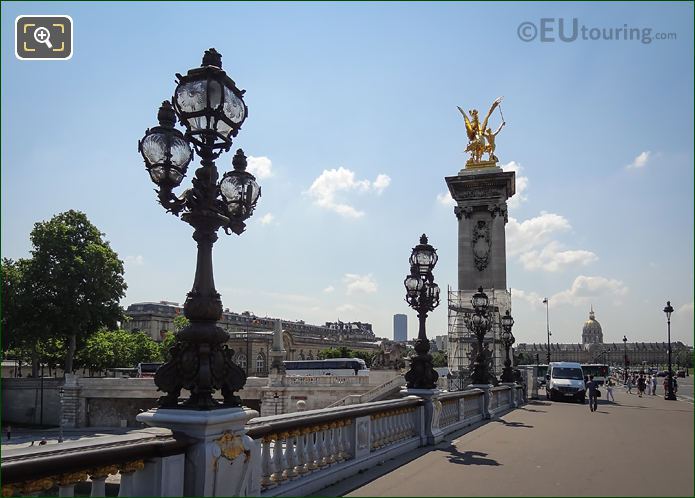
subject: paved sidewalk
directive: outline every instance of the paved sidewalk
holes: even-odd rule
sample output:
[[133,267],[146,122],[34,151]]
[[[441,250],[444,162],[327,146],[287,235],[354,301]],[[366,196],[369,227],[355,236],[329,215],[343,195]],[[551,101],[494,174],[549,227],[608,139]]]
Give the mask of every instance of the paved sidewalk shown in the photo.
[[646,396],[628,395],[621,387],[614,388],[616,403],[605,402],[605,388],[597,411],[592,413],[587,404],[535,401],[456,439],[442,443],[435,449],[351,492],[348,496],[693,496],[693,405],[684,401],[665,401],[662,396]]

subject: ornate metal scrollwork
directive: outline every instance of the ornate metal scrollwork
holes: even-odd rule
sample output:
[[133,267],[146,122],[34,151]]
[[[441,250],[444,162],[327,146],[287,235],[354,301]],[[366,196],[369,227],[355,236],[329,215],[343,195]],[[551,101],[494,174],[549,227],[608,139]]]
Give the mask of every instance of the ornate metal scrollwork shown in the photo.
[[475,266],[479,271],[483,271],[488,265],[491,246],[490,237],[490,229],[488,223],[483,220],[478,220],[476,224],[473,228],[471,243],[474,259]]

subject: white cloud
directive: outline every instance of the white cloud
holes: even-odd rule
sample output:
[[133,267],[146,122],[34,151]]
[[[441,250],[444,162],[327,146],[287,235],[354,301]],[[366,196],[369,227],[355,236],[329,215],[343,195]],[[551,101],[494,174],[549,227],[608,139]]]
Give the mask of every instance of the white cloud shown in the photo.
[[540,269],[551,272],[557,271],[567,266],[580,265],[585,266],[599,259],[594,252],[583,250],[569,250],[561,251],[561,246],[558,242],[552,241],[545,246],[541,251],[535,250],[526,252],[520,255],[520,260],[526,270],[535,270]]
[[269,224],[273,221],[274,217],[272,214],[273,213],[267,213],[260,218],[260,223],[264,225],[268,225]]
[[269,158],[264,156],[256,157],[252,156],[248,156],[247,161],[247,171],[254,175],[258,179],[264,179],[273,176],[272,167],[272,162]]
[[520,164],[514,161],[512,161],[502,166],[503,171],[513,171],[516,173],[515,178],[515,195],[508,200],[507,204],[510,209],[513,209],[519,207],[521,203],[527,200],[525,193],[529,183],[528,177],[521,175],[523,168]]
[[130,265],[139,266],[143,266],[144,264],[144,257],[141,255],[138,255],[134,256],[126,256],[124,259],[124,263]]
[[343,282],[346,284],[347,294],[350,295],[356,292],[373,293],[377,291],[377,284],[372,275],[372,274],[365,275],[351,274],[344,274]]
[[373,187],[378,195],[380,194],[390,185],[391,179],[388,175],[383,174],[379,174],[373,183]]
[[692,316],[693,314],[694,308],[694,304],[692,301],[689,303],[684,304],[677,308],[676,313],[677,315],[683,314],[687,316],[688,315]]
[[528,292],[518,289],[512,288],[511,291],[512,301],[519,299],[523,300],[535,307],[539,307],[542,303],[543,297],[537,293],[532,291]]
[[336,308],[336,311],[340,313],[349,312],[353,312],[357,310],[357,309],[354,305],[348,304],[344,304]]
[[627,294],[629,288],[621,281],[600,276],[587,276],[581,275],[576,277],[570,288],[567,290],[559,292],[550,298],[552,302],[559,304],[584,305],[593,300],[595,301],[601,298],[608,298],[613,297],[617,305],[621,297]]
[[390,183],[391,178],[384,174],[379,174],[373,183],[368,180],[356,180],[354,171],[341,167],[337,169],[324,170],[314,181],[306,193],[313,198],[315,205],[335,212],[342,216],[349,218],[358,218],[363,216],[364,212],[357,209],[348,203],[336,200],[337,193],[350,191],[365,192],[373,191],[380,195]]
[[455,206],[456,202],[452,197],[450,192],[446,190],[446,192],[438,194],[437,197],[437,201],[443,205],[448,206]]
[[334,286],[330,285],[322,290],[324,291],[322,292],[326,293],[330,293],[334,292],[335,288]]
[[572,229],[567,219],[560,215],[551,213],[542,212],[540,216],[528,219],[520,223],[515,218],[509,217],[506,231],[507,243],[507,255],[512,256],[517,255],[534,249],[549,242],[553,233],[567,231]]
[[639,154],[632,162],[632,163],[626,166],[626,170],[640,169],[644,168],[649,160],[651,156],[651,151],[645,151]]

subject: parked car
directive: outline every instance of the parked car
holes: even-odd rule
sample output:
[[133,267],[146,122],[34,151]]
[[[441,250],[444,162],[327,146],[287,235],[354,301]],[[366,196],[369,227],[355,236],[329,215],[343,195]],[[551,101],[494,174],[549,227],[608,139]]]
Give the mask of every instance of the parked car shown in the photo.
[[680,377],[684,378],[686,373],[685,370],[679,370],[676,375],[679,377]]
[[657,377],[664,377],[668,376],[668,372],[666,371],[661,371],[657,373]]

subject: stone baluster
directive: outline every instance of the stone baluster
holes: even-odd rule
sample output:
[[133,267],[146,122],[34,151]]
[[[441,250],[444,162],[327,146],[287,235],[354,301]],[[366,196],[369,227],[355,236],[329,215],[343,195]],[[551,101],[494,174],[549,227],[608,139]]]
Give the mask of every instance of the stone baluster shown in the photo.
[[392,416],[393,412],[389,412],[384,415],[384,441],[383,445],[386,446],[393,442],[393,428],[392,423],[393,419]]
[[343,462],[345,459],[345,453],[343,444],[344,440],[343,433],[345,429],[344,427],[345,425],[343,420],[337,421],[337,426],[335,430],[336,454],[336,462]]
[[78,483],[87,479],[87,472],[75,472],[73,473],[69,473],[63,474],[58,477],[56,481],[59,487],[58,496],[65,497],[74,497],[74,486]]
[[352,420],[348,419],[344,421],[344,426],[342,430],[343,450],[344,453],[343,456],[346,461],[352,458],[354,453],[354,449],[352,447],[352,438],[350,426],[352,425]]
[[405,410],[399,408],[397,418],[397,437],[399,441],[405,438],[407,427],[406,429],[405,416]]
[[141,459],[136,461],[129,462],[118,467],[119,472],[121,475],[120,487],[118,496],[127,497],[133,496],[133,476],[135,472],[144,468],[144,463]]
[[296,479],[298,475],[295,469],[297,464],[295,448],[295,431],[290,432],[286,432],[282,434],[283,437],[286,441],[285,458],[286,456],[286,466],[283,474],[285,478],[292,480]]
[[262,479],[261,484],[263,489],[274,487],[276,484],[271,477],[275,470],[270,446],[272,441],[272,435],[267,435],[263,437],[262,444],[261,462],[262,468]]
[[105,482],[107,477],[111,474],[116,474],[118,470],[117,466],[113,465],[111,466],[107,466],[95,468],[88,471],[88,474],[92,482],[90,497],[105,497]]
[[296,463],[295,470],[298,476],[300,476],[307,473],[306,462],[307,464],[307,451],[306,447],[307,433],[305,428],[301,430],[297,430],[293,433],[295,434],[297,443],[296,448]]
[[337,436],[337,422],[334,421],[329,424],[327,432],[328,436],[328,461],[331,466],[337,462]]
[[284,458],[281,437],[282,435],[274,434],[272,435],[273,443],[273,472],[270,477],[271,481],[277,484],[285,480],[286,479],[283,474],[284,466]]
[[307,438],[306,442],[307,444],[307,458],[306,469],[308,472],[312,472],[318,468],[317,462],[319,457],[318,456],[318,434],[315,427],[305,429]]
[[381,423],[381,418],[380,414],[375,414],[371,416],[372,444],[372,449],[377,449],[380,447],[381,431],[380,433]]
[[408,433],[410,437],[417,435],[418,429],[416,423],[416,409],[410,408],[407,413]]
[[328,442],[328,424],[324,424],[320,426],[320,432],[317,433],[317,447],[319,450],[319,458],[317,458],[317,462],[322,469],[330,465],[329,451]]

